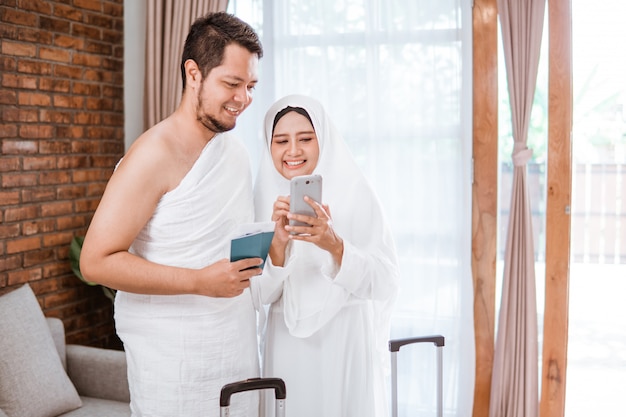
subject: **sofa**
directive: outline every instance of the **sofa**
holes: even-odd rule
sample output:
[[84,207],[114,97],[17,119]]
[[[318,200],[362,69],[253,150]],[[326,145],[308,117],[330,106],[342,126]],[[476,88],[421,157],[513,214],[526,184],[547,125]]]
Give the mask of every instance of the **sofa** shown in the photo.
[[130,417],[130,399],[126,371],[126,359],[123,351],[70,344],[66,345],[64,327],[61,319],[45,317],[37,299],[30,286],[26,284],[17,289],[0,296],[0,417]]

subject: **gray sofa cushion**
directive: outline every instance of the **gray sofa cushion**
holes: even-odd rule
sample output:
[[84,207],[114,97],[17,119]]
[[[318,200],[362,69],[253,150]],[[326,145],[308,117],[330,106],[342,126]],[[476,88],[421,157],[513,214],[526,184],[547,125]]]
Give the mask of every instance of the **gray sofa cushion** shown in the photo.
[[129,403],[125,403],[116,401],[82,396],[81,398],[83,402],[83,407],[61,415],[60,417],[127,417],[131,416]]
[[66,373],[56,349],[47,323],[36,297],[28,284],[0,297],[0,353],[0,376],[0,407],[8,417],[52,417],[80,407],[82,403],[75,388]]

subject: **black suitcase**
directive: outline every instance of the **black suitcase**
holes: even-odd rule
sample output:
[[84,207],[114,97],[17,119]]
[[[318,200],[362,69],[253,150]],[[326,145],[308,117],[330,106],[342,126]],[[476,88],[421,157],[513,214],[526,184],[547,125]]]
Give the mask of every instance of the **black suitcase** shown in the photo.
[[284,381],[279,378],[252,378],[245,380],[231,383],[222,387],[220,397],[220,417],[229,417],[230,413],[230,399],[233,394],[245,391],[268,389],[274,389],[276,401],[276,417],[285,417],[285,409],[286,389]]
[[391,353],[391,366],[392,370],[391,379],[391,391],[392,413],[392,417],[398,417],[397,383],[397,354],[401,347],[405,345],[417,343],[433,343],[437,348],[437,417],[443,417],[442,375],[442,350],[445,343],[445,336],[437,335],[432,336],[417,337],[398,339],[393,339],[389,341],[389,349]]

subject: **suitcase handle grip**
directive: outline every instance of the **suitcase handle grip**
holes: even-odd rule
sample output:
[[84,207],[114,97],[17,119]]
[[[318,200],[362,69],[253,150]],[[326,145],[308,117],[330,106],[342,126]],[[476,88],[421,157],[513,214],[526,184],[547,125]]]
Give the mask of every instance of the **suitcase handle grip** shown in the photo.
[[286,389],[284,381],[279,378],[252,378],[228,384],[222,387],[220,397],[220,407],[230,407],[230,399],[232,395],[239,392],[262,389],[268,389],[272,388],[275,392],[275,396],[277,400],[284,400],[286,397]]
[[431,335],[433,336],[413,337],[412,338],[394,339],[389,341],[389,350],[392,352],[398,352],[402,346],[409,344],[418,343],[434,343],[437,347],[441,347],[445,345],[445,340],[444,336],[440,335]]

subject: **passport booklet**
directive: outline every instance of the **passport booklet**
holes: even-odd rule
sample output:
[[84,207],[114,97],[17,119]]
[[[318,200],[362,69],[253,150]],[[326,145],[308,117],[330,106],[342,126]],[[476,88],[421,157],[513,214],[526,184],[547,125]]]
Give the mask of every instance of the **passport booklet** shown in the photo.
[[[265,262],[273,236],[275,226],[274,222],[258,222],[240,225],[235,232],[231,240],[230,253],[230,258],[231,262],[243,259],[256,257],[261,258]],[[264,263],[259,267],[263,268]]]

